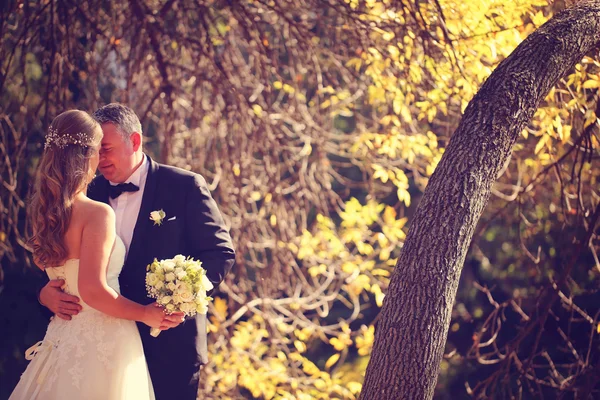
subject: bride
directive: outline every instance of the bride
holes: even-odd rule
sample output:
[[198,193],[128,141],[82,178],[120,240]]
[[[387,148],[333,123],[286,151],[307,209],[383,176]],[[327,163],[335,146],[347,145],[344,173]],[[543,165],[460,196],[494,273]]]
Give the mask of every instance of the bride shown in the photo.
[[93,201],[86,196],[87,185],[94,176],[99,160],[99,148],[102,137],[101,126],[83,111],[71,110],[61,114],[54,119],[49,129],[35,184],[30,213],[33,235],[31,239],[34,261],[53,279],[64,279],[64,292],[81,298],[82,310],[69,321],[54,317],[49,324],[45,337],[27,351],[26,358],[31,361],[9,399],[155,399],[138,330],[134,321],[140,321],[151,327],[160,327],[165,315],[162,309],[155,304],[144,306],[120,296],[118,277],[124,262],[125,246],[115,232],[115,215],[109,205]]

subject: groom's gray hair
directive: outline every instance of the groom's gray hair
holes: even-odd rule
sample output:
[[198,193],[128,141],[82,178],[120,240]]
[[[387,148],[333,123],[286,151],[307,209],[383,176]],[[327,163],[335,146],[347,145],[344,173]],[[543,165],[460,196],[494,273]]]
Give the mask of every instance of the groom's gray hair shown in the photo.
[[99,124],[112,123],[117,127],[119,132],[123,135],[125,139],[129,138],[134,131],[142,134],[142,129],[140,121],[138,117],[132,109],[119,103],[110,103],[100,108],[93,113],[93,117]]

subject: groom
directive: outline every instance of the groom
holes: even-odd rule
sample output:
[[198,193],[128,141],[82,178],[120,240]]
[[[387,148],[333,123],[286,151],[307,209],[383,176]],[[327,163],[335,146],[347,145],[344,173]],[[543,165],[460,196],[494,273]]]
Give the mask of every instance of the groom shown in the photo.
[[[199,260],[216,288],[234,264],[235,255],[230,236],[219,211],[202,176],[180,169],[156,163],[142,152],[142,131],[139,119],[131,109],[121,104],[111,103],[97,110],[92,116],[102,125],[104,135],[100,152],[99,170],[101,174],[91,184],[88,190],[89,198],[107,203],[114,209],[116,216],[116,231],[126,245],[126,260],[119,279],[122,295],[143,305],[154,301],[146,296],[145,282],[146,266],[156,259],[165,259],[180,254]],[[150,327],[138,323],[146,357],[157,400],[178,399],[191,400],[197,397],[199,366],[207,362],[207,344],[206,315],[185,320],[179,315],[165,316],[164,329],[157,338],[149,336]],[[55,283],[51,282],[40,292],[40,301],[61,318],[70,319],[69,315],[76,314],[79,306],[73,301],[78,299],[60,292]],[[150,219],[151,212],[163,209],[165,216],[159,225]]]

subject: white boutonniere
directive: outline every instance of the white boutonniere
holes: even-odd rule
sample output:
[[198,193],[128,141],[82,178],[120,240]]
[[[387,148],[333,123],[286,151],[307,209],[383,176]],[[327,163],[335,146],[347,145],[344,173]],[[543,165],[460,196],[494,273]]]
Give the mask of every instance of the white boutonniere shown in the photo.
[[161,209],[162,210],[152,211],[150,214],[150,221],[151,219],[154,223],[154,225],[158,225],[160,226],[162,224],[163,220],[166,216],[166,213]]

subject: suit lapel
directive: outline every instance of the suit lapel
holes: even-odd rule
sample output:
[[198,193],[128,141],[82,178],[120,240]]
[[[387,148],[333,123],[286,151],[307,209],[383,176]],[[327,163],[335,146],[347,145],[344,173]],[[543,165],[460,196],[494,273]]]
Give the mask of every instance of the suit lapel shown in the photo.
[[140,209],[134,230],[128,256],[128,260],[135,260],[138,252],[140,251],[142,245],[145,241],[145,237],[149,229],[147,229],[150,222],[150,215],[155,197],[155,195],[157,184],[157,175],[156,173],[159,167],[158,164],[148,157],[149,167]]

